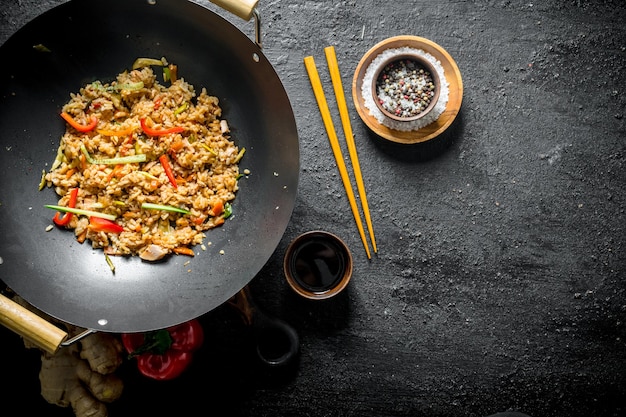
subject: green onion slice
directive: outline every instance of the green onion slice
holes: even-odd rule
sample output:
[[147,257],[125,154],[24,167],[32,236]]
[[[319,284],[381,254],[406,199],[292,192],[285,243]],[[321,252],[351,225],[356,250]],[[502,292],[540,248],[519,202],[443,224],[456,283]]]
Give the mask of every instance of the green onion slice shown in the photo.
[[33,49],[39,52],[51,52],[51,50],[47,47],[44,45],[40,43],[40,44],[33,45]]
[[87,160],[90,164],[103,165],[112,165],[132,163],[140,163],[146,161],[146,154],[140,154],[123,157],[110,158],[102,159],[94,159],[88,152],[84,144],[81,144],[81,151],[85,156]]
[[200,147],[201,146],[205,149],[212,154],[216,156],[218,156],[218,153],[207,145],[203,143],[200,143]]
[[141,81],[138,82],[118,84],[110,86],[109,86],[105,89],[108,91],[113,91],[128,90],[135,91],[140,90],[144,87],[144,83]]
[[233,212],[232,205],[228,202],[224,204],[224,212],[222,216],[225,219],[229,218],[232,214]]
[[139,170],[138,173],[146,178],[153,180],[157,180],[159,179],[155,176],[145,171],[143,171]]
[[136,69],[154,65],[157,66],[162,66],[166,65],[166,62],[164,58],[160,59],[146,58],[137,58],[133,64],[131,69]]
[[243,147],[239,152],[234,162],[237,163],[241,160],[244,155],[246,151],[245,147],[244,149]]
[[59,145],[55,159],[51,167],[51,171],[53,171],[54,170],[60,166],[63,160],[64,156],[63,150],[63,146]]
[[92,216],[107,219],[113,221],[118,217],[115,215],[107,214],[95,211],[82,209],[72,208],[64,206],[54,205],[44,205],[44,207],[55,210],[61,212],[67,212],[79,215]]
[[115,273],[115,266],[113,262],[107,253],[106,255],[105,253],[105,259],[112,272]]
[[163,78],[164,82],[170,81],[171,79],[171,72],[169,68],[170,67],[163,67]]
[[188,214],[191,212],[188,210],[177,207],[166,205],[157,204],[149,203],[143,203],[141,206],[142,209],[155,210],[159,210],[179,213],[184,214]]
[[174,112],[175,115],[179,114],[186,110],[188,108],[189,104],[189,103],[185,101],[184,103],[177,108]]
[[41,177],[38,189],[40,191],[45,188],[46,182],[45,180],[46,172],[47,171],[43,170],[42,171]]

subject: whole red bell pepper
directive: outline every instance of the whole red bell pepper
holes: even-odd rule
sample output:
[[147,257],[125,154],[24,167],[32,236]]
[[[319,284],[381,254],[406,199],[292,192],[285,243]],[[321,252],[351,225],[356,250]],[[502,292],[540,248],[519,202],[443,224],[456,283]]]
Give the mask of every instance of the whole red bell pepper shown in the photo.
[[201,347],[204,338],[202,326],[196,318],[192,320],[166,329],[140,333],[122,333],[122,342],[130,357],[136,357],[138,369],[144,376],[158,380],[168,380],[178,377],[189,365],[192,361],[194,352]]

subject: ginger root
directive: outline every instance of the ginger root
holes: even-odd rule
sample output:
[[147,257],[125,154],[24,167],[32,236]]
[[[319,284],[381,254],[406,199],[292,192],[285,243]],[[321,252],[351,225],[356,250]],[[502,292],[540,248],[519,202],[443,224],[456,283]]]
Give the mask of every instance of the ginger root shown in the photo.
[[104,375],[114,372],[123,363],[123,354],[124,350],[120,341],[115,337],[106,333],[93,333],[80,341],[81,346],[80,357],[88,361],[89,365],[92,370]]
[[[115,372],[123,362],[123,346],[116,335],[105,333],[93,333],[68,346],[61,346],[55,354],[42,351],[39,376],[41,389],[41,395],[47,402],[63,407],[71,406],[76,417],[108,417],[107,404],[117,400],[122,394],[124,385],[122,379],[117,376]],[[18,296],[14,300],[32,310],[36,310]],[[79,329],[72,326],[66,325],[68,333],[78,333]],[[24,344],[28,349],[36,347],[24,339]],[[43,316],[42,312],[36,312]]]
[[65,407],[71,406],[76,417],[106,417],[108,413],[105,403],[109,403],[119,398],[123,390],[123,381],[113,373],[102,374],[92,369],[87,361],[83,360],[77,344],[59,349],[54,355],[43,352],[41,358],[42,364],[39,376],[41,387],[41,396],[50,403]]

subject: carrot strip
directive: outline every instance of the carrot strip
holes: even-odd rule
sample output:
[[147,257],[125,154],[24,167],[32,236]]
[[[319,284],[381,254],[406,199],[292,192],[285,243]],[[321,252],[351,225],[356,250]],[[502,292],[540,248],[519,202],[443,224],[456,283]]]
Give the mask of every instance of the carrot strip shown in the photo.
[[76,169],[72,168],[73,169],[69,169],[66,173],[66,179],[68,179],[72,177],[72,176],[76,171]]
[[177,152],[183,148],[184,144],[182,140],[176,140],[170,147],[170,149],[176,152]]
[[117,177],[123,167],[123,165],[119,164],[115,166],[108,175],[107,178],[107,182],[109,182],[111,181],[113,177]]
[[87,230],[86,230],[77,236],[77,240],[79,243],[83,243],[86,239],[87,234]]
[[219,216],[224,210],[224,205],[222,201],[221,200],[214,204],[210,211],[211,212],[213,216]]
[[202,224],[205,220],[205,218],[204,216],[200,216],[192,219],[192,222],[197,225],[198,225]]
[[62,118],[75,129],[81,132],[88,132],[92,130],[96,127],[98,123],[98,119],[92,115],[90,119],[90,123],[86,125],[83,125],[77,122],[72,116],[65,112],[62,112],[61,115]]
[[118,130],[114,130],[98,129],[97,132],[98,134],[106,136],[127,136],[131,134],[132,134],[135,129],[135,127],[131,126],[124,129]]
[[190,256],[195,256],[195,255],[192,249],[185,247],[175,247],[177,248],[173,248],[172,251],[178,254]]

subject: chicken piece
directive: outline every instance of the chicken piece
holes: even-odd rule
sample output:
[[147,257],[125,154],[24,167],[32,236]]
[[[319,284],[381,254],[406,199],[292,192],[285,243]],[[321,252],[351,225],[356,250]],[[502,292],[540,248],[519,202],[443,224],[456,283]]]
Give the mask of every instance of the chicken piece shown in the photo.
[[158,245],[150,244],[139,254],[140,258],[147,261],[156,261],[161,259],[166,256],[169,252],[168,250]]

